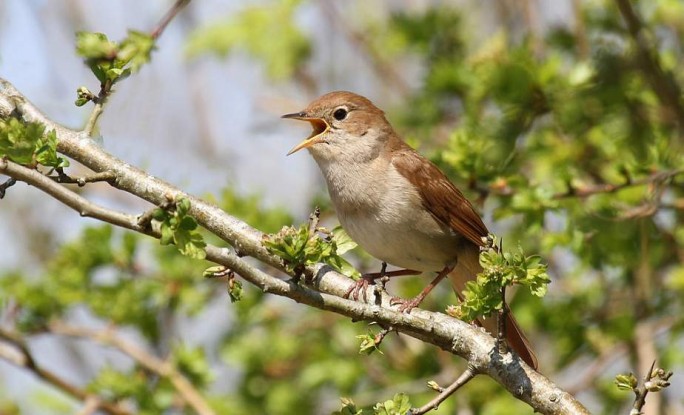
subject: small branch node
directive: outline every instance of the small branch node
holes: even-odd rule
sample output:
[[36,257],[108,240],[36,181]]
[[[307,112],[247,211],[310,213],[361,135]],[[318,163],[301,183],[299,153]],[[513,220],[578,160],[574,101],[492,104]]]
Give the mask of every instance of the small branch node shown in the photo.
[[[425,405],[419,408],[413,409],[409,412],[413,415],[421,415],[438,408],[441,403],[476,376],[477,372],[470,364],[467,368],[451,385],[445,388],[442,388],[434,382],[428,383],[428,387],[434,390],[437,390],[441,393]],[[435,386],[440,389],[434,389]]]
[[17,183],[16,179],[12,177],[11,177],[1,184],[0,185],[0,199],[2,199],[5,197],[7,189]]

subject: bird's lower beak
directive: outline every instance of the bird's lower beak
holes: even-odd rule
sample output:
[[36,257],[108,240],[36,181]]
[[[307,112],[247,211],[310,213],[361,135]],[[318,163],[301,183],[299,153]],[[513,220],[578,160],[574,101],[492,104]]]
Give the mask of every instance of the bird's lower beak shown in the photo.
[[329,129],[329,126],[326,121],[320,118],[309,117],[305,112],[298,112],[300,113],[295,113],[283,115],[281,118],[289,119],[293,119],[310,122],[313,130],[310,136],[290,150],[286,155],[290,155],[302,149],[307,148],[315,144],[323,141],[323,137]]

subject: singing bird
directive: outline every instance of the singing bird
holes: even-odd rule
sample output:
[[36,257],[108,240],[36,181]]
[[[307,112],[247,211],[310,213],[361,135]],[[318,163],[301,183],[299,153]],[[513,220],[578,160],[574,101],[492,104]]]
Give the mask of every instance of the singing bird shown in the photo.
[[[288,155],[306,148],[318,165],[325,179],[330,197],[341,225],[353,240],[374,257],[386,263],[409,270],[438,273],[436,278],[414,299],[402,301],[400,309],[407,312],[420,303],[433,287],[447,275],[458,295],[463,290],[467,281],[473,280],[482,269],[479,263],[480,249],[489,233],[480,216],[458,188],[454,186],[439,168],[408,145],[398,136],[381,110],[365,97],[346,91],[336,91],[324,95],[313,101],[303,110],[282,117],[310,122],[313,133],[290,151]],[[506,316],[506,338],[509,344],[527,364],[536,369],[537,360],[527,340],[510,312]],[[477,322],[492,334],[497,332],[496,318]]]

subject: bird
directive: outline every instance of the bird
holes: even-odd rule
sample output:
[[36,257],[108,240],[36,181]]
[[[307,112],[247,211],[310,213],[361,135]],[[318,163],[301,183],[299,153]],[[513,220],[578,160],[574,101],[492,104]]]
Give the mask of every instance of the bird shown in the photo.
[[[302,111],[286,114],[281,118],[307,121],[312,127],[311,135],[289,151],[288,156],[306,148],[316,162],[325,180],[332,203],[341,226],[360,247],[383,263],[402,268],[393,275],[427,272],[438,272],[436,277],[416,298],[409,300],[397,300],[401,311],[408,312],[420,303],[435,285],[448,276],[457,295],[462,292],[467,281],[474,280],[482,268],[479,262],[480,247],[485,246],[489,231],[471,203],[434,163],[421,155],[401,139],[386,118],[384,112],[363,96],[347,91],[334,91],[321,96],[313,101]],[[530,343],[521,330],[511,313],[507,311],[505,323],[506,341],[529,366],[535,369],[539,366]],[[485,319],[477,322],[492,334],[498,333],[496,319]],[[368,282],[368,278],[361,281],[357,287]]]

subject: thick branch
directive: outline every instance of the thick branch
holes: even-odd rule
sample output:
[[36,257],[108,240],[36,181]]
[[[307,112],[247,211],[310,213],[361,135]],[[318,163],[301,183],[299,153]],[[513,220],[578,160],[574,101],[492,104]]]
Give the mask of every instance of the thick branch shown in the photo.
[[0,173],[34,186],[38,188],[68,206],[77,211],[81,216],[94,218],[122,227],[144,233],[144,229],[139,225],[136,217],[104,208],[93,203],[76,193],[63,186],[37,171],[5,159],[0,159]]
[[[352,301],[341,298],[355,282],[321,265],[308,267],[306,271],[312,279],[315,290],[273,277],[246,262],[228,249],[208,246],[206,250],[208,260],[228,267],[264,291],[287,297],[301,303],[347,316],[356,320],[373,321],[434,345],[465,358],[478,373],[486,374],[501,384],[514,396],[530,405],[540,413],[569,414],[587,414],[586,410],[574,397],[560,389],[549,380],[509,354],[503,356],[499,355],[494,339],[483,331],[446,315],[415,309],[409,314],[399,313],[389,307],[390,298],[382,293],[380,306]],[[190,213],[205,228],[230,244],[243,255],[248,255],[277,268],[283,269],[282,260],[268,253],[261,243],[262,233],[211,204],[187,194],[172,186],[110,155],[80,132],[68,129],[46,118],[9,83],[0,78],[0,118],[18,114],[25,120],[43,123],[49,129],[55,129],[59,139],[58,150],[96,172],[113,171],[117,178],[110,183],[115,187],[159,206],[169,199],[188,198],[191,203]],[[123,226],[140,231],[140,227]],[[123,224],[130,224],[127,216]]]

